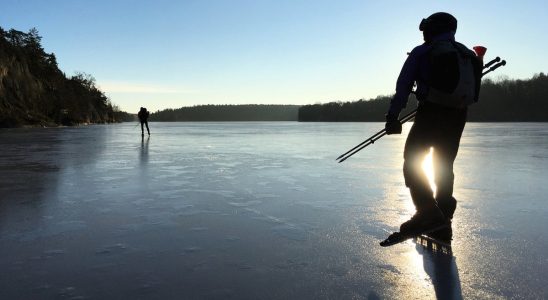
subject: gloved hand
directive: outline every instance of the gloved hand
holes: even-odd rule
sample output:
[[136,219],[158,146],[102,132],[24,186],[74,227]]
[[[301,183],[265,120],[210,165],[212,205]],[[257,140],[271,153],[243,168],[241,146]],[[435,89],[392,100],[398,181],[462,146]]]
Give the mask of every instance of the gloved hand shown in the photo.
[[394,134],[401,134],[402,130],[402,125],[398,119],[397,120],[397,116],[396,116],[388,114],[386,116],[386,122],[385,127],[386,133],[387,135]]

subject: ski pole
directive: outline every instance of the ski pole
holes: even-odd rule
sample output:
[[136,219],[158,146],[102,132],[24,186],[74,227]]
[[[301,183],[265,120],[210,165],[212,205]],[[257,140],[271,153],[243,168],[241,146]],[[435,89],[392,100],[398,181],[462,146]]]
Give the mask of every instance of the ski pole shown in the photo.
[[[384,135],[384,134],[386,130],[384,129],[375,134],[354,147],[346,152],[342,154],[338,157],[335,159],[338,160],[340,159],[357,148],[370,141],[374,139],[379,135]],[[341,162],[343,161],[338,161]]]
[[504,60],[502,60],[502,61],[494,65],[486,71],[482,73],[482,77],[487,74],[493,71],[502,66],[506,65],[506,61]]
[[[343,154],[339,156],[336,160],[338,160],[338,163],[341,163],[366,147],[372,144],[377,140],[386,135],[386,129],[383,129],[364,141]],[[496,58],[486,64],[483,68],[485,69],[489,68],[488,70],[482,73],[482,77],[487,74],[493,71],[502,66],[507,65],[505,60],[500,61],[500,57],[497,56]],[[406,122],[414,118],[418,109],[416,109],[411,112],[400,119],[399,121],[402,125]],[[489,66],[494,65],[491,67]]]
[[497,56],[497,57],[489,62],[483,66],[484,69],[489,67],[493,64],[498,62],[502,59],[501,58]]
[[[383,129],[376,134],[355,147],[337,158],[339,164],[340,163],[341,163],[356,153],[360,151],[364,148],[372,144],[379,139],[385,135],[386,135],[386,129]],[[411,112],[399,120],[401,124],[403,124],[410,120],[414,118],[417,110],[416,109]],[[352,152],[355,148],[356,150]]]

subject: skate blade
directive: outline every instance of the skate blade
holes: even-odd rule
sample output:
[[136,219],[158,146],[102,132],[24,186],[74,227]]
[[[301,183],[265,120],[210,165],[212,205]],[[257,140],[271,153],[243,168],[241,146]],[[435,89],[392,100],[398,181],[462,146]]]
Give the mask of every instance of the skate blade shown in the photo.
[[409,239],[421,236],[429,233],[434,232],[447,227],[450,223],[444,223],[439,225],[423,231],[418,231],[407,234],[403,234],[399,232],[395,232],[390,235],[384,240],[379,243],[381,247],[386,247],[401,243]]
[[451,244],[429,237],[425,235],[420,235],[415,238],[415,242],[425,248],[432,252],[437,253],[448,255],[452,255],[453,253]]

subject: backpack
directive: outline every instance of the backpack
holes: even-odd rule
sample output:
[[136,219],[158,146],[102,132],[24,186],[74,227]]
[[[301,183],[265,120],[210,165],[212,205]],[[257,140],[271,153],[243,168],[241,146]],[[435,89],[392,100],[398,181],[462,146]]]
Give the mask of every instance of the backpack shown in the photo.
[[433,43],[428,55],[428,60],[430,64],[430,69],[429,90],[425,100],[431,102],[454,108],[464,108],[478,101],[479,92],[481,84],[481,78],[482,66],[480,60],[476,57],[475,53],[459,43],[452,41],[437,41]]
[[138,111],[138,117],[140,121],[146,121],[148,118],[150,113],[145,109]]

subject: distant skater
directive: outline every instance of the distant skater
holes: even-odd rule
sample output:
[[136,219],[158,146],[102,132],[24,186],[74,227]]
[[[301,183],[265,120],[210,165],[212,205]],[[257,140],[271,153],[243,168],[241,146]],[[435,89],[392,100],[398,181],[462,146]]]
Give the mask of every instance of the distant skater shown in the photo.
[[[424,43],[414,48],[409,54],[403,66],[397,81],[396,92],[392,100],[387,114],[385,127],[387,134],[401,134],[402,126],[398,118],[401,111],[406,105],[413,87],[416,83],[415,93],[419,103],[415,119],[405,144],[403,172],[406,185],[409,189],[416,211],[415,215],[400,226],[400,233],[409,234],[434,229],[445,223],[450,224],[458,202],[453,196],[454,175],[453,166],[458,150],[462,133],[466,122],[467,106],[477,101],[480,83],[482,64],[473,51],[454,40],[457,27],[457,19],[448,13],[440,12],[431,15],[420,23],[419,29],[423,32]],[[434,193],[422,168],[422,162],[433,147],[433,159],[436,193]],[[429,234],[446,242],[452,239],[451,226]]]
[[139,112],[138,113],[138,117],[140,121],[141,125],[142,135],[144,138],[144,129],[143,125],[146,125],[146,127],[148,135],[150,135],[150,132],[148,124],[148,118],[150,114],[148,110],[147,112],[147,109],[143,107],[141,107]]

